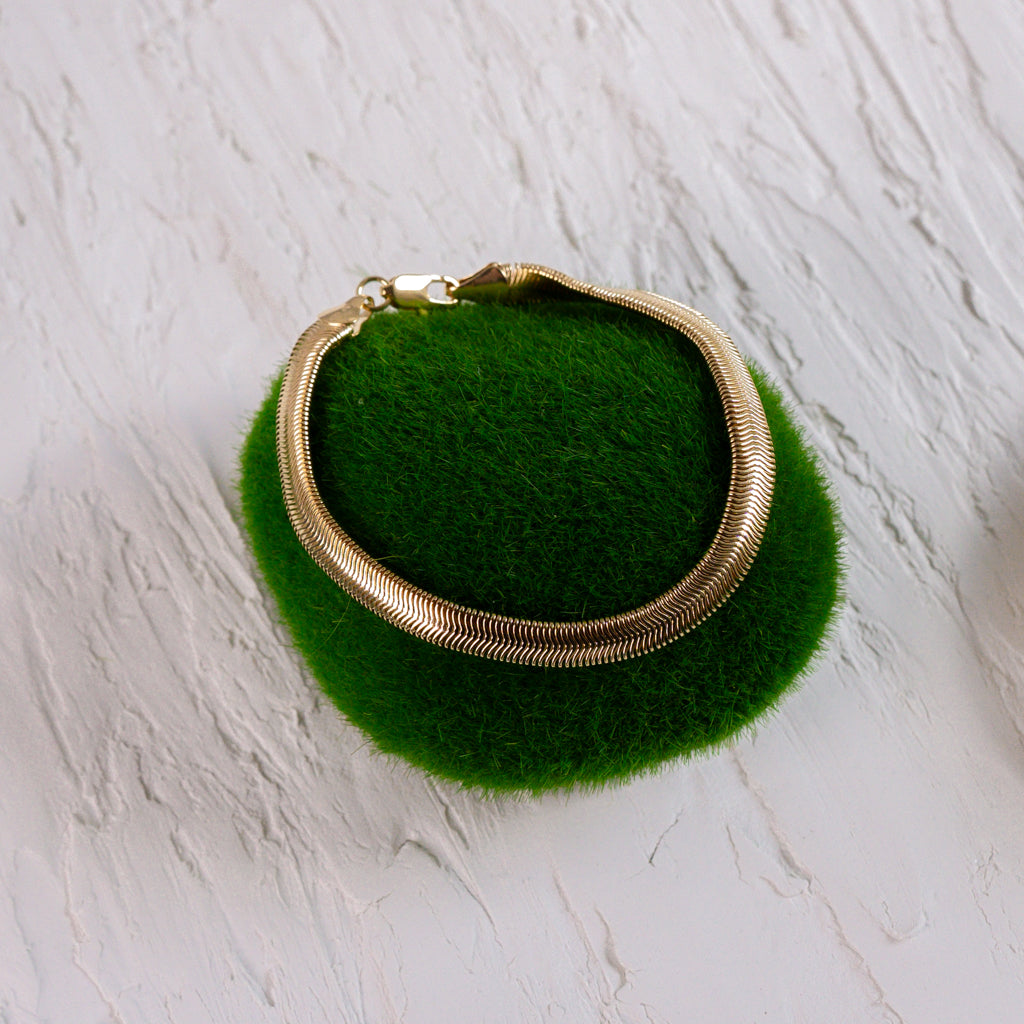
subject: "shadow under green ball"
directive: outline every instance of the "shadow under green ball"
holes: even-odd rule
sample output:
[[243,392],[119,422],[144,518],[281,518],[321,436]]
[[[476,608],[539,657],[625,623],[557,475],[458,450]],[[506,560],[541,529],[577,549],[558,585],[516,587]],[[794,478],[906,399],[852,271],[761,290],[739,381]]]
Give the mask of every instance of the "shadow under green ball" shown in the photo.
[[[327,508],[357,543],[404,578],[439,596],[477,608],[535,620],[576,620],[610,615],[644,604],[678,582],[705,552],[717,529],[728,489],[730,457],[722,410],[709,373],[695,348],[670,330],[631,313],[596,304],[548,304],[533,307],[467,306],[425,314],[378,315],[324,360],[310,415],[314,472]],[[319,569],[298,542],[286,516],[276,462],[275,417],[279,378],[256,417],[242,452],[241,503],[257,560],[297,646],[327,694],[381,748],[440,776],[492,791],[539,791],[575,785],[592,786],[645,771],[664,761],[720,743],[776,703],[818,650],[836,608],[840,575],[838,514],[818,465],[773,388],[754,370],[776,449],[777,481],[768,529],[752,569],[733,596],[700,627],[640,659],[586,668],[550,669],[509,665],[443,650],[394,628],[353,601]]]

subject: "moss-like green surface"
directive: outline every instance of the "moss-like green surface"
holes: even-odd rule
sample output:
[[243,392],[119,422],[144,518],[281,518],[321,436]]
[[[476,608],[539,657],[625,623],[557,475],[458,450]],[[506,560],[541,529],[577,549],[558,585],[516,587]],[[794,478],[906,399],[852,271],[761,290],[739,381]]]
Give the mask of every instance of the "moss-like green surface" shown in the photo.
[[[705,551],[717,528],[728,484],[729,456],[722,412],[708,372],[695,349],[647,319],[597,304],[465,307],[422,314],[379,315],[324,361],[311,414],[314,468],[327,507],[358,543],[409,581],[459,603],[521,617],[568,620],[613,614],[643,604],[681,579]],[[755,374],[777,448],[777,485],[769,526],[754,566],[731,600],[696,630],[643,658],[590,668],[552,669],[512,666],[442,650],[392,627],[354,602],[318,569],[293,536],[281,495],[273,436],[278,380],[254,421],[242,455],[241,489],[244,515],[259,565],[301,652],[328,695],[381,748],[440,776],[492,791],[542,790],[622,779],[672,758],[718,744],[777,703],[820,645],[836,606],[840,573],[838,517],[820,470],[773,388]]]

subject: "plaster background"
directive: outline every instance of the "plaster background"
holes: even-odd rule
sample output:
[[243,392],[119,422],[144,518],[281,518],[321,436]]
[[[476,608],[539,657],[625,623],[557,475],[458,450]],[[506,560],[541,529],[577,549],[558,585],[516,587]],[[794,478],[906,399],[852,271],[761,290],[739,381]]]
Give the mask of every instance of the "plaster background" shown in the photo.
[[[330,3],[325,0],[103,3],[0,2],[0,409],[0,950],[0,1022],[524,1021],[1017,1021],[1024,996],[1024,331],[1021,225],[1024,199],[1024,8],[1011,0],[709,0],[703,3]],[[661,290],[704,310],[779,380],[827,463],[848,524],[848,602],[834,645],[775,717],[722,753],[601,794],[490,803],[382,759],[321,699],[276,621],[239,528],[234,483],[237,445],[269,379],[313,313],[345,298],[364,273],[468,272],[493,259],[534,259],[585,278]]]

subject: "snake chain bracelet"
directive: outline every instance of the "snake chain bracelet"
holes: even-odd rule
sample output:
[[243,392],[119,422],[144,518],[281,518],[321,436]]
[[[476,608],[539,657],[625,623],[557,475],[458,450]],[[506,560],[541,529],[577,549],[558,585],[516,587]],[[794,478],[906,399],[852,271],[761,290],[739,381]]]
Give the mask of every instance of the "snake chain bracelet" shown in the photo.
[[[592,285],[543,266],[527,263],[491,264],[463,280],[436,275],[400,275],[392,279],[366,277],[351,300],[321,315],[300,337],[287,364],[277,410],[277,453],[286,509],[297,536],[316,563],[352,597],[395,626],[435,645],[500,661],[540,666],[586,666],[636,657],[667,644],[701,623],[727,600],[752,565],[767,524],[773,491],[775,466],[772,442],[762,405],[748,368],[729,337],[705,316],[673,300],[645,291]],[[680,582],[643,606],[607,617],[573,622],[549,622],[515,618],[462,606],[415,587],[376,561],[343,530],[324,505],[314,479],[309,440],[309,413],[315,381],[325,355],[344,340],[356,336],[368,318],[388,306],[400,309],[452,305],[460,301],[574,299],[594,300],[625,308],[669,326],[697,346],[710,370],[724,410],[731,455],[731,477],[721,521],[708,550]],[[371,284],[380,294],[366,293]]]

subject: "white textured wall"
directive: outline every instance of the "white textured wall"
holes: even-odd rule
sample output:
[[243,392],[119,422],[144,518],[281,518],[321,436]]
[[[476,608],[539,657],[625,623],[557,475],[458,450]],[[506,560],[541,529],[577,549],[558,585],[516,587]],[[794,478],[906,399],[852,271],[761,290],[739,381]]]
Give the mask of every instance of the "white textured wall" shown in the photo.
[[[139,2],[5,0],[0,6],[0,686],[0,1022],[608,1022],[762,1021],[1016,1022],[1024,1011],[1024,250],[1024,8],[1014,0],[772,0],[516,2]],[[849,600],[835,646],[777,716],[721,754],[603,794],[490,804],[383,760],[320,697],[277,624],[239,529],[233,484],[237,444],[270,376],[313,313],[346,297],[361,274],[430,270],[463,275],[491,259],[534,259],[595,280],[652,287],[703,308],[779,379],[830,467],[849,524]]]

